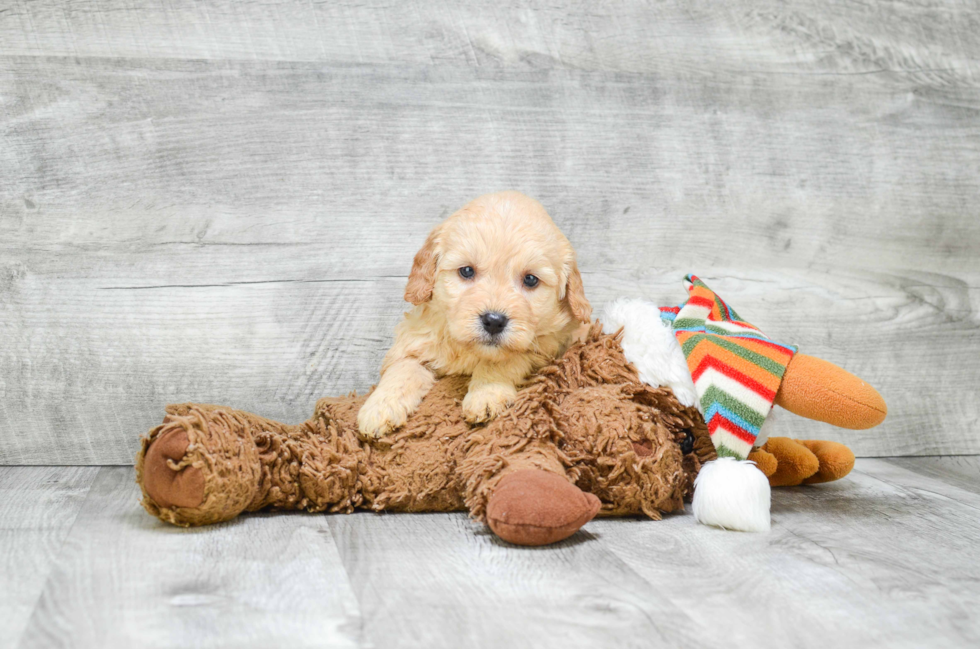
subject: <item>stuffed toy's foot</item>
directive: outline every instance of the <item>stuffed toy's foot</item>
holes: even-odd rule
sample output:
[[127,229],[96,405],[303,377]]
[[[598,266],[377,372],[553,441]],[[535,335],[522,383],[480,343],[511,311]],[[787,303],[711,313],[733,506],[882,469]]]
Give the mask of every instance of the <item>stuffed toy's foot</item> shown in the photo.
[[190,442],[187,431],[181,428],[171,428],[164,431],[148,446],[143,463],[143,484],[147,493],[160,508],[184,507],[191,508],[199,506],[204,499],[205,479],[201,468],[183,463]]
[[522,469],[504,476],[494,490],[487,505],[486,518],[491,529],[498,537],[513,544],[527,546],[539,546],[557,542],[568,538],[594,517],[601,507],[601,502],[595,495],[583,492],[564,477],[539,469]]
[[760,471],[768,477],[771,486],[796,486],[802,484],[815,484],[837,480],[847,475],[853,468],[855,459],[853,453],[848,447],[836,442],[816,440],[795,440],[783,437],[775,437],[770,439],[759,449],[753,450],[748,459],[755,462]]
[[209,524],[229,520],[248,508],[257,496],[261,474],[259,452],[251,436],[249,419],[233,411],[195,404],[180,407],[179,414],[172,412],[142,440],[142,447],[136,458],[136,475],[143,492],[142,504],[149,513],[175,525],[186,526]]
[[818,458],[819,468],[817,472],[804,480],[802,484],[815,484],[837,480],[848,475],[854,466],[855,457],[852,451],[846,446],[837,442],[816,440],[800,440],[800,443],[807,447]]

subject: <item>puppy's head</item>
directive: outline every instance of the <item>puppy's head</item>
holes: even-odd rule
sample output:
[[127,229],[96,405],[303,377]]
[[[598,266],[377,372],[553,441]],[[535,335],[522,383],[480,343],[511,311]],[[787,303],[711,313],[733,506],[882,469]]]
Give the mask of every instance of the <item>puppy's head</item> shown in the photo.
[[503,192],[482,196],[469,203],[433,230],[416,256],[406,289],[405,299],[416,305],[426,303],[444,314],[449,335],[458,342],[472,347],[474,352],[489,359],[499,358],[509,352],[532,351],[542,337],[566,335],[573,323],[590,321],[591,307],[586,298],[572,246],[556,226],[540,203],[518,192]]

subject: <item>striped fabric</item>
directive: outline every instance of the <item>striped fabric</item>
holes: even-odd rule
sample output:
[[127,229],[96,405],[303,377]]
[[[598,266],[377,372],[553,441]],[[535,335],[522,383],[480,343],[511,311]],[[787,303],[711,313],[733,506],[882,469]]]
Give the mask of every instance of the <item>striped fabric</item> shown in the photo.
[[670,323],[687,361],[706,422],[718,455],[746,459],[772,406],[786,368],[798,348],[772,341],[758,329],[744,320],[724,301],[693,274],[685,277],[685,286],[689,293],[688,301],[678,307],[661,307],[661,317]]

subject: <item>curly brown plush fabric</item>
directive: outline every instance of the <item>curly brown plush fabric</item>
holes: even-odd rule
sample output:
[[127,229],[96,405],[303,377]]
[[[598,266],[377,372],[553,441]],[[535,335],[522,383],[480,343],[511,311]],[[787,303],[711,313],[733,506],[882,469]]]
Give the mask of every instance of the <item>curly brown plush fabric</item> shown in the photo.
[[[200,404],[168,405],[165,421],[146,436],[136,460],[137,479],[143,490],[143,506],[153,515],[176,525],[199,525],[228,520],[242,512],[268,508],[351,513],[355,508],[406,512],[469,510],[475,518],[486,521],[488,502],[497,484],[506,476],[522,469],[539,469],[559,476],[601,500],[601,515],[643,514],[658,520],[662,512],[677,511],[693,491],[693,481],[702,463],[716,456],[701,415],[692,407],[683,407],[668,388],[652,388],[642,383],[622,352],[619,335],[604,335],[596,322],[585,341],[571,346],[560,359],[539,371],[520,391],[514,405],[490,424],[471,428],[462,418],[460,404],[467,387],[467,377],[447,377],[439,380],[404,427],[377,441],[363,441],[357,434],[356,414],[367,395],[320,399],[311,420],[291,426],[225,407]],[[167,454],[148,452],[156,442],[167,443]],[[150,496],[161,485],[170,490],[166,498]]]
[[[701,414],[695,408],[682,406],[668,388],[652,388],[639,381],[635,369],[626,361],[617,335],[603,335],[597,323],[584,343],[574,345],[555,363],[542,369],[519,394],[512,407],[488,426],[469,434],[465,456],[460,466],[467,507],[475,518],[484,520],[486,501],[499,480],[512,470],[536,468],[566,476],[582,490],[597,495],[603,503],[601,513],[609,515],[644,514],[658,520],[661,512],[677,511],[693,490],[693,479],[703,462],[716,456]],[[680,445],[690,434],[693,439],[692,453],[682,454]]]

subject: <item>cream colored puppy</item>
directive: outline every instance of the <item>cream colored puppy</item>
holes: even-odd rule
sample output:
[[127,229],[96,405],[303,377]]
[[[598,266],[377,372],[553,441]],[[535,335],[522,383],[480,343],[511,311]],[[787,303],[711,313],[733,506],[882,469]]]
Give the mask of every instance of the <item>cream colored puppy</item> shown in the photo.
[[432,231],[416,255],[405,291],[405,300],[415,305],[395,330],[395,342],[383,361],[380,382],[358,413],[358,428],[364,437],[380,437],[404,424],[440,375],[461,374],[472,377],[462,405],[465,418],[473,423],[486,421],[496,416],[516,397],[516,388],[528,375],[559,355],[591,317],[591,306],[586,299],[573,248],[540,203],[520,193],[512,191],[481,196],[460,209]]

